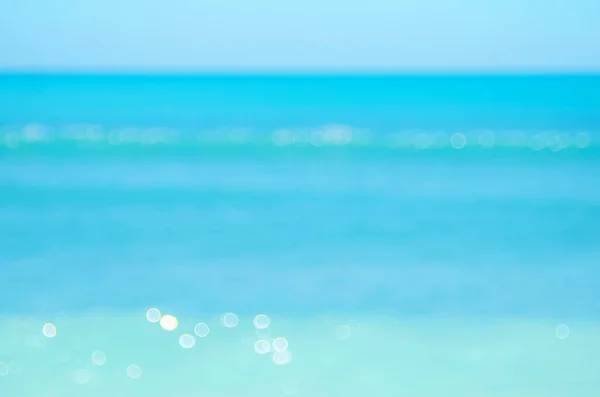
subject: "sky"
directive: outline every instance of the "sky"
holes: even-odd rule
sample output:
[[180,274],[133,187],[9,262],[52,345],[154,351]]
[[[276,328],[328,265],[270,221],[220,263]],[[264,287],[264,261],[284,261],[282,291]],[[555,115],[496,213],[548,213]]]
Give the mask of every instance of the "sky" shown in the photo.
[[600,0],[230,0],[0,0],[0,70],[108,70],[229,71],[268,70],[297,71],[514,71],[600,71]]

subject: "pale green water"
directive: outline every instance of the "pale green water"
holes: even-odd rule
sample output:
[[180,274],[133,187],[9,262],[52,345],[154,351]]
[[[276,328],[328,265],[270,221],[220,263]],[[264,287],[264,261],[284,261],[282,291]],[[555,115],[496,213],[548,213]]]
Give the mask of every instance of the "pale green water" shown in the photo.
[[[467,319],[397,319],[369,316],[305,318],[297,317],[272,318],[272,335],[288,338],[292,361],[285,365],[276,365],[268,355],[254,353],[253,344],[256,339],[251,317],[240,316],[240,326],[231,329],[220,326],[215,316],[204,316],[212,330],[206,338],[197,338],[197,343],[192,349],[182,349],[177,342],[182,332],[193,333],[193,325],[201,319],[182,316],[179,329],[171,333],[145,320],[144,313],[124,313],[117,315],[102,314],[75,318],[56,318],[57,337],[50,339],[41,336],[42,323],[35,319],[15,317],[4,319],[0,339],[10,341],[9,348],[0,359],[10,363],[11,357],[19,357],[22,371],[3,376],[0,384],[2,396],[62,397],[139,396],[165,397],[265,396],[417,396],[514,397],[595,396],[600,387],[600,325],[590,323],[572,323],[567,339],[556,338],[556,324],[515,320],[474,321]],[[92,365],[92,352],[99,349],[107,355],[107,362],[101,366]],[[137,364],[143,371],[138,380],[126,376],[129,364]],[[340,325],[352,330],[349,339],[341,339]],[[84,376],[78,370],[88,370],[89,380]],[[85,380],[83,384],[78,383],[77,376]]]

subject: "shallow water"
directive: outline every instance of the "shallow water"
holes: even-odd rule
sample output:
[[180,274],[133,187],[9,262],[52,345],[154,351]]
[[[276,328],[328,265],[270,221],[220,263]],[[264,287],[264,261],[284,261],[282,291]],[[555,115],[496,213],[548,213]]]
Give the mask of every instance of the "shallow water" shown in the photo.
[[[6,89],[0,92],[0,147],[0,397],[115,396],[401,396],[593,396],[599,388],[600,313],[600,197],[599,100],[590,94],[600,83],[597,77],[507,77],[297,78],[14,76],[0,76]],[[257,336],[251,319],[260,312],[270,315],[272,333],[261,338],[286,337],[292,361],[278,366],[271,354],[259,355],[252,348]],[[180,326],[171,333],[146,320],[145,313],[151,306],[178,317]],[[191,349],[182,349],[177,340],[200,322],[208,322],[211,332]],[[225,311],[239,314],[239,326],[227,329],[218,320]],[[93,365],[92,354],[99,349],[107,356],[104,366]],[[56,337],[46,338],[41,331],[46,322],[56,325]],[[127,367],[138,364],[142,377],[128,378]]]
[[[560,396],[571,393],[591,397],[600,387],[597,375],[600,367],[596,358],[600,352],[597,324],[572,322],[568,339],[557,339],[553,322],[527,322],[517,319],[497,319],[493,321],[459,318],[397,318],[354,315],[309,318],[296,316],[272,318],[272,336],[281,335],[288,338],[292,361],[285,365],[275,365],[270,354],[261,355],[254,352],[253,344],[257,337],[253,329],[251,316],[240,316],[240,325],[234,329],[222,328],[214,316],[181,316],[181,332],[191,333],[195,322],[200,318],[208,320],[212,330],[206,338],[198,338],[194,348],[184,349],[178,345],[179,332],[169,333],[135,314],[97,314],[56,320],[57,337],[44,340],[38,332],[42,325],[37,319],[13,318],[3,324],[2,340],[13,342],[3,356],[18,357],[23,372],[2,377],[4,396],[124,396],[137,395],[193,397],[246,395],[251,396],[352,396],[367,395],[390,396],[401,394],[428,396],[450,393],[467,396],[492,395]],[[106,353],[106,363],[100,367],[92,363],[92,352],[99,349]],[[140,379],[127,378],[127,367],[132,364],[138,365],[142,371]],[[338,338],[346,335],[344,325],[351,330],[348,340]]]

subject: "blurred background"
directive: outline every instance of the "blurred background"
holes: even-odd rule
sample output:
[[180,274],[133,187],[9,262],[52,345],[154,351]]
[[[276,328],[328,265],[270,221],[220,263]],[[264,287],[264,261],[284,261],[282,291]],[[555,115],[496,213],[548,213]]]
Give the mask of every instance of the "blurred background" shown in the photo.
[[201,1],[128,1],[26,0],[0,3],[0,397],[155,397],[397,396],[594,397],[600,389],[600,44],[600,4],[590,0],[538,2],[450,0],[345,2]]

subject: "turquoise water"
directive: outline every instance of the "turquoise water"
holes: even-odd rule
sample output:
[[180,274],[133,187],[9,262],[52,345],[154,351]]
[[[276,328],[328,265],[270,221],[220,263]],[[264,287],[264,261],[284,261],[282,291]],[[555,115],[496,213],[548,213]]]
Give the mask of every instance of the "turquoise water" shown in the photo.
[[[136,76],[0,75],[0,397],[127,396],[176,397],[289,396],[595,396],[600,388],[600,99],[600,76]],[[284,354],[257,354],[254,342],[284,336],[290,345]],[[146,319],[147,310],[154,307],[179,319],[177,330],[167,331]],[[211,331],[188,350],[179,345],[181,334],[192,334],[196,323],[206,322]],[[271,318],[269,330],[256,330],[252,318],[263,312]],[[237,327],[225,327],[221,316],[228,311],[240,316]],[[49,339],[42,333],[46,322],[54,325],[57,335]],[[98,366],[99,350],[107,361]],[[291,362],[275,364],[283,356]]]

